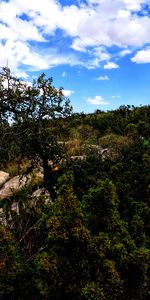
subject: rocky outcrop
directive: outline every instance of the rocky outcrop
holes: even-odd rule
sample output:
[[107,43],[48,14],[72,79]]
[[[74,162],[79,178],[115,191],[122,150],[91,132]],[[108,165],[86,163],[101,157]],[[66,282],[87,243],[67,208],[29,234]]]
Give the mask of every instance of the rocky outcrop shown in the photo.
[[[13,192],[20,189],[28,183],[31,177],[23,175],[23,176],[21,175],[17,175],[19,176],[16,176],[5,182],[0,190],[0,200],[10,197],[13,195]],[[10,175],[7,173],[6,173],[6,174]]]
[[[0,172],[0,200],[7,199],[13,195],[13,193],[19,190],[29,183],[31,182],[32,175],[30,173],[27,177],[27,175],[21,175],[15,176],[12,178],[10,178],[9,174],[5,172],[1,171]],[[47,202],[47,204],[52,202],[49,192],[43,188],[39,188],[33,192],[34,193],[29,196],[30,198],[30,208],[37,205],[38,201],[42,196],[42,198],[46,204]],[[11,204],[10,208],[11,212],[9,218],[10,222],[12,217],[11,214],[14,213],[18,215],[20,214],[19,209],[19,203],[11,199]],[[7,222],[8,221],[6,217],[5,210],[3,207],[0,207],[0,223],[6,226],[8,225]],[[36,179],[43,179],[43,173],[39,170],[35,170],[35,173]]]
[[9,178],[9,173],[3,172],[5,171],[0,171],[0,188]]

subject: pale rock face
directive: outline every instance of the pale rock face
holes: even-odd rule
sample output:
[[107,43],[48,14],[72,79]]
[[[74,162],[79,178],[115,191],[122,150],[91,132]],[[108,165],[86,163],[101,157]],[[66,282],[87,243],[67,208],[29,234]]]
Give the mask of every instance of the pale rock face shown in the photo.
[[16,202],[14,201],[11,205],[11,211],[14,211],[18,216],[19,214],[19,206],[18,202]]
[[12,178],[3,184],[2,188],[0,190],[0,198],[1,200],[5,198],[10,197],[12,196],[14,191],[18,190],[24,186],[25,186],[26,183],[29,182],[29,177],[25,176],[18,176],[20,175],[16,176]]
[[3,172],[5,171],[0,171],[0,188],[9,178],[9,173]]

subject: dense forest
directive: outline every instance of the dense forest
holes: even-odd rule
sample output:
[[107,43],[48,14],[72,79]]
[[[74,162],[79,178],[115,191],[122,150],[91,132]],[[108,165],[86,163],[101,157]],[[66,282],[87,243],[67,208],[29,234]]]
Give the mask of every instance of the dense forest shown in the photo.
[[[57,89],[53,86],[52,78],[46,78],[43,73],[31,86],[12,76],[9,69],[4,68],[0,75],[0,170],[9,173],[10,177],[19,176],[30,176],[30,181],[18,190],[14,190],[11,196],[2,198],[0,203],[2,215],[0,229],[0,299],[22,300],[26,299],[79,300],[148,300],[150,296],[150,106],[122,106],[115,110],[106,112],[99,110],[92,114],[74,113],[69,100],[63,96],[63,88]],[[34,196],[38,190],[43,191],[39,196]],[[12,203],[17,204],[17,210],[13,209]]]

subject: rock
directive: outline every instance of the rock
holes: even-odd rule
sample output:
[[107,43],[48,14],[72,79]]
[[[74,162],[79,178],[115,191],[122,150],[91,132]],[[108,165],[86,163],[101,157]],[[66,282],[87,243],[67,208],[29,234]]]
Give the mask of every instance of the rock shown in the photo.
[[28,183],[31,177],[31,176],[29,177],[28,175],[28,177],[24,175],[23,176],[19,175],[17,176],[16,176],[12,178],[6,182],[5,183],[0,190],[0,198],[1,200],[5,198],[10,197],[12,196],[14,191],[21,189],[26,183]]
[[32,195],[32,206],[36,205],[37,199],[42,196],[44,199],[46,204],[49,203],[53,202],[52,201],[50,195],[50,193],[46,190],[44,188],[40,188],[35,191],[34,192]]
[[3,172],[5,171],[0,171],[0,188],[9,178],[9,173]]
[[11,205],[11,211],[14,211],[18,216],[19,214],[19,206],[18,202],[14,201]]

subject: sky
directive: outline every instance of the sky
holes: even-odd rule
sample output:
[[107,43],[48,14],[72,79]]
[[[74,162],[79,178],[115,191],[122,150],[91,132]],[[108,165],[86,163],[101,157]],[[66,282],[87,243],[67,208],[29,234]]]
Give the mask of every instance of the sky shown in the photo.
[[150,104],[150,0],[48,0],[0,0],[0,67],[9,66],[13,74],[29,82],[44,72],[48,76],[53,78],[54,87],[64,87],[64,95],[70,98],[74,112],[92,113],[98,109],[107,111],[117,108],[122,105],[132,105],[137,106]]

